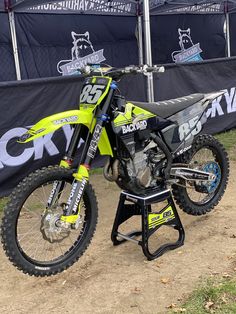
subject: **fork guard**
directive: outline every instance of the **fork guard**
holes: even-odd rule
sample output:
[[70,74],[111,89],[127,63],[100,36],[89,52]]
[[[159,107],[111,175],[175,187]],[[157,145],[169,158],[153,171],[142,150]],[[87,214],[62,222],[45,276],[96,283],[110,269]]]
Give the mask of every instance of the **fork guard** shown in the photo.
[[[18,143],[26,143],[34,140],[45,135],[53,132],[68,124],[80,124],[84,125],[89,128],[91,133],[93,131],[96,121],[94,120],[91,126],[91,123],[93,119],[93,113],[91,112],[79,110],[71,110],[52,115],[42,119],[33,126],[17,140]],[[103,128],[98,144],[98,147],[101,155],[108,155],[113,156],[113,154],[106,130]]]

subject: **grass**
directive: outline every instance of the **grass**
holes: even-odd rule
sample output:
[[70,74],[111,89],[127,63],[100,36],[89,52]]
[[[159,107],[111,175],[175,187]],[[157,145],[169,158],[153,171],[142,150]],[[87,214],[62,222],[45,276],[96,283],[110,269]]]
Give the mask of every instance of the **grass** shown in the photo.
[[3,209],[5,205],[7,202],[7,198],[6,197],[4,198],[0,198],[0,215],[3,211]]
[[225,148],[228,152],[230,160],[236,161],[236,129],[232,130],[218,134],[215,137],[223,144]]
[[175,307],[168,313],[176,313],[199,314],[205,314],[209,313],[220,314],[231,314],[236,313],[236,278],[227,279],[215,279],[207,280],[191,294],[185,303],[180,307]]
[[94,168],[90,170],[90,175],[97,174],[103,174],[103,168]]

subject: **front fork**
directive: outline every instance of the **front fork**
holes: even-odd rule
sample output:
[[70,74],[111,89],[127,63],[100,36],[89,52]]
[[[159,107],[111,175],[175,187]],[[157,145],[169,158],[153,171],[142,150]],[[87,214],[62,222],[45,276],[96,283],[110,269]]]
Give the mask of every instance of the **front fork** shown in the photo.
[[[60,167],[68,169],[70,169],[72,165],[73,159],[74,156],[78,146],[80,138],[81,126],[82,125],[78,124],[74,126],[76,127],[75,128],[69,145],[66,156],[62,159],[60,163]],[[52,190],[49,197],[46,208],[48,209],[49,208],[58,201],[65,185],[65,181],[54,181]]]
[[[84,148],[82,157],[81,162],[77,170],[77,172],[73,173],[74,180],[73,181],[71,191],[62,215],[60,219],[62,221],[71,224],[75,224],[79,216],[80,202],[84,192],[87,183],[89,179],[89,170],[96,153],[99,139],[101,135],[102,129],[104,122],[104,118],[103,120],[99,120],[95,126],[93,133],[89,136],[89,140],[86,143]],[[64,168],[70,169],[72,164],[73,158],[75,154],[79,141],[80,137],[80,126],[77,125],[75,128],[68,151],[66,155],[60,163],[60,166]],[[54,181],[53,187],[47,203],[47,208],[49,208],[58,201],[65,185],[65,181]]]
[[[113,91],[111,90],[104,104],[102,109],[99,108],[96,114],[97,122],[91,135],[90,134],[86,142],[84,147],[80,164],[76,172],[72,174],[74,178],[70,194],[65,207],[63,214],[60,219],[63,222],[71,224],[75,224],[79,217],[80,211],[80,203],[88,181],[89,179],[89,172],[91,164],[95,156],[97,150],[98,144],[104,124],[110,119],[106,113],[108,109],[113,96]],[[71,141],[66,157],[61,161],[60,166],[67,168],[71,168],[72,159],[76,151],[79,141],[80,126],[77,125],[72,137]],[[56,200],[62,191],[64,187],[64,182],[55,182],[53,189],[49,198],[48,207]]]
[[91,164],[95,156],[97,149],[98,144],[101,134],[103,125],[106,120],[102,119],[97,121],[90,139],[85,146],[84,151],[81,162],[77,170],[77,172],[73,173],[74,180],[73,182],[71,191],[64,211],[64,215],[60,217],[62,221],[73,224],[78,219],[79,213],[80,203],[88,181],[89,179],[89,172]]

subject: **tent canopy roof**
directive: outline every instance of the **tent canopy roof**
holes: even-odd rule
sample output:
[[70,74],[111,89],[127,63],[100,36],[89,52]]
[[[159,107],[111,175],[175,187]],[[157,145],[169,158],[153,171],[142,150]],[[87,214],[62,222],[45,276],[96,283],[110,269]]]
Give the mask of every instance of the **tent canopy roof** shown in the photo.
[[[220,13],[236,11],[236,0],[85,0],[18,0],[0,0],[0,11],[2,11],[10,9],[18,12],[39,13],[62,13],[67,14],[72,13],[114,15],[137,15],[137,5],[139,2],[142,6],[143,1],[149,1],[150,5],[150,12],[152,15],[163,14],[190,13]],[[140,11],[142,13],[142,7]]]
[[173,13],[171,14],[182,13],[218,13],[231,12],[236,9],[236,0],[150,0],[150,14],[168,14]]
[[[125,15],[136,15],[137,11],[137,0],[73,0],[12,0],[5,0],[6,8],[15,11],[19,12],[38,13],[62,13],[67,14],[71,13],[92,14]],[[4,0],[0,0],[0,1],[4,2]]]

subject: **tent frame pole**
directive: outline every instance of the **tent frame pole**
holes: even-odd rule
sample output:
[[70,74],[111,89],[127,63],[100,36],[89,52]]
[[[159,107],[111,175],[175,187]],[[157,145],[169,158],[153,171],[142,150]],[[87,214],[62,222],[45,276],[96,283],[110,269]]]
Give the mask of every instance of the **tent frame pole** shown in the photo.
[[227,57],[231,57],[231,49],[230,34],[230,25],[229,16],[229,12],[226,12],[226,32],[227,48]]
[[144,61],[143,50],[143,35],[142,20],[142,16],[140,15],[138,15],[138,41],[139,57],[139,65],[143,65]]
[[[149,0],[143,0],[143,16],[144,30],[144,34],[145,54],[145,63],[149,65],[150,66],[152,66],[152,58],[151,41],[150,22],[150,21]],[[149,102],[153,102],[154,101],[154,97],[153,78],[153,74],[148,72],[147,77],[147,97]]]
[[14,12],[12,11],[8,11],[8,13],[10,29],[12,43],[13,51],[15,66],[16,76],[17,80],[21,80],[21,72],[20,67],[18,50],[16,34],[15,19]]

